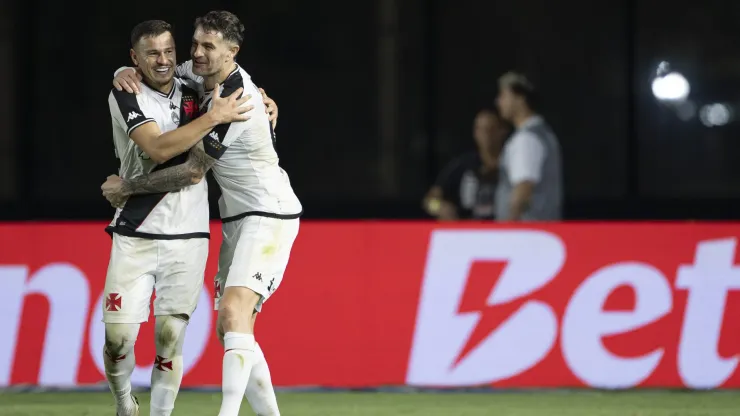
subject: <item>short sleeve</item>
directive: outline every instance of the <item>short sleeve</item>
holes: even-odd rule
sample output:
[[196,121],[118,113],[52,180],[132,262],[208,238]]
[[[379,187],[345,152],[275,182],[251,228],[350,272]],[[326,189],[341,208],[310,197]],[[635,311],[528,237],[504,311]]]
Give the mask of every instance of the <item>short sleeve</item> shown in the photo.
[[138,127],[149,122],[154,122],[155,120],[147,115],[146,110],[142,108],[137,95],[123,91],[112,89],[109,98],[109,104],[111,116],[116,123],[129,135]]
[[541,180],[542,167],[546,150],[542,143],[533,133],[524,131],[518,133],[513,137],[507,152],[507,169],[510,181],[515,185],[522,182],[529,181],[537,183]]

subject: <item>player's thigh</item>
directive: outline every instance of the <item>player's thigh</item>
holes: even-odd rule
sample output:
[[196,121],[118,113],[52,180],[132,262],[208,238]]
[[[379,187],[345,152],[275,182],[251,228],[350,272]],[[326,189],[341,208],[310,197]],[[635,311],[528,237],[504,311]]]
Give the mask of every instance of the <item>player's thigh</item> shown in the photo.
[[197,305],[199,297],[203,287],[204,277],[208,254],[209,240],[202,238],[195,239],[173,240],[159,240],[159,247],[160,259],[155,282],[156,297],[154,303],[154,312],[156,316],[167,315],[178,315],[183,314],[191,316]]
[[263,303],[274,293],[282,281],[292,246],[298,231],[298,220],[286,220],[264,217],[248,217],[249,221],[242,225],[241,238],[237,244],[231,269],[225,287],[236,286],[246,287],[261,296],[254,310],[260,311]]
[[264,297],[268,292],[267,288],[269,284],[270,261],[274,258],[279,240],[279,225],[275,219],[261,216],[249,216],[240,220],[238,236],[233,252],[230,269],[226,277],[224,287],[246,287]]
[[279,220],[277,242],[275,250],[271,258],[267,259],[267,265],[269,276],[269,280],[267,288],[267,296],[265,296],[265,300],[271,296],[283,282],[284,275],[288,265],[293,245],[298,234],[300,224],[298,219],[292,219],[290,220]]
[[103,322],[108,323],[119,323],[128,324],[148,321],[150,301],[154,285],[154,276],[157,266],[157,241],[113,234],[113,239],[109,264],[105,282],[103,308]]

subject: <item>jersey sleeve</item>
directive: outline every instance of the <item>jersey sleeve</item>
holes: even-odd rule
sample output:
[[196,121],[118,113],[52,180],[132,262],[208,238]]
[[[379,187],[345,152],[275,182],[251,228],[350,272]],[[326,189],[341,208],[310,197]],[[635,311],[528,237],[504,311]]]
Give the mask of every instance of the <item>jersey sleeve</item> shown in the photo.
[[[233,143],[249,129],[253,122],[251,118],[250,120],[224,124],[221,124],[212,129],[203,139],[204,148],[207,154],[216,159],[220,159],[227,149]],[[230,96],[237,89],[243,85],[240,83],[225,83],[221,95],[223,97]],[[242,106],[255,105],[253,112],[257,111],[258,103],[261,103],[261,95],[252,93],[252,98]],[[207,104],[209,110],[212,104],[212,99]]]
[[192,67],[193,69],[193,63],[191,59],[180,64],[176,67],[175,76],[185,79],[190,80],[196,83],[201,83],[204,81],[203,77],[197,75],[193,73]]
[[125,92],[127,91],[119,91],[112,89],[109,98],[109,104],[111,116],[116,123],[130,136],[135,129],[140,126],[150,122],[155,122],[155,120],[147,115],[146,110],[143,109],[136,94]]
[[538,138],[533,134],[529,132],[520,132],[512,140],[508,156],[508,165],[507,169],[510,180],[515,185],[525,181],[529,181],[537,183],[541,180],[542,166],[546,151],[544,146]]

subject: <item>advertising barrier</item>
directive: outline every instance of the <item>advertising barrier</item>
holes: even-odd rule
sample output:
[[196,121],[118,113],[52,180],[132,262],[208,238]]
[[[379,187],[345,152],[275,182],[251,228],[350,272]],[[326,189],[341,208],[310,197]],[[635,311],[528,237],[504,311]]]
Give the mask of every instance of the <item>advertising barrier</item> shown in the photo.
[[[586,223],[516,226],[502,226],[480,223],[443,225],[424,222],[304,222],[295,245],[282,286],[266,304],[256,326],[256,336],[268,359],[276,386],[362,387],[396,385],[439,387],[486,386],[505,388],[556,387],[631,388],[635,387],[740,388],[740,271],[737,248],[740,224]],[[0,224],[0,385],[79,386],[104,382],[102,356],[104,330],[102,293],[111,243],[102,223]],[[220,237],[219,224],[212,225],[211,253],[199,306],[189,324],[184,355],[184,386],[220,385],[223,349],[215,337],[212,294]],[[153,318],[143,326],[136,347],[137,367],[133,376],[134,385],[148,385],[154,358]]]

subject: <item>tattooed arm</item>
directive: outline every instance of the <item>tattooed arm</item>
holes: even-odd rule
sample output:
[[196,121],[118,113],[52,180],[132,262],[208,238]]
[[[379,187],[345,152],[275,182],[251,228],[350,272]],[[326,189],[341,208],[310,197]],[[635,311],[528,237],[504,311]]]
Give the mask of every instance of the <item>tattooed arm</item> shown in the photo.
[[116,176],[110,176],[101,188],[106,199],[115,207],[121,207],[130,195],[156,193],[174,191],[200,182],[216,161],[212,156],[206,155],[202,141],[196,144],[189,152],[187,161],[182,164],[150,173],[133,179],[122,179]]

